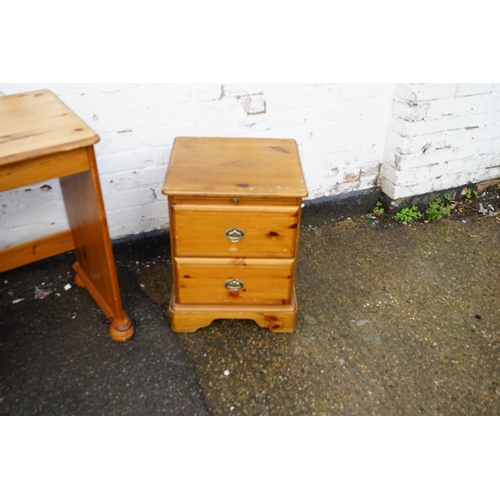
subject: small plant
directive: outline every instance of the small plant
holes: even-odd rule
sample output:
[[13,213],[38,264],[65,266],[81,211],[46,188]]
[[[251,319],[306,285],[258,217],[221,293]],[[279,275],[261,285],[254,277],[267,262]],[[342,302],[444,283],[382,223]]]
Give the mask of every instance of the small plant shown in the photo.
[[444,198],[449,204],[451,201],[451,195],[449,194],[445,194],[444,197]]
[[441,219],[451,213],[451,206],[449,205],[449,201],[447,198],[444,203],[439,197],[435,201],[431,202],[429,206],[426,211],[428,221],[430,222]]
[[382,216],[385,212],[385,208],[384,210],[383,205],[381,202],[377,202],[377,203],[371,213],[377,217],[378,217]]
[[472,204],[474,200],[475,199],[479,197],[479,192],[476,190],[472,191],[471,189],[467,188],[466,191],[466,199],[467,203]]
[[405,223],[409,223],[417,220],[422,217],[422,214],[415,205],[411,207],[403,208],[400,212],[396,214],[394,218],[399,221]]

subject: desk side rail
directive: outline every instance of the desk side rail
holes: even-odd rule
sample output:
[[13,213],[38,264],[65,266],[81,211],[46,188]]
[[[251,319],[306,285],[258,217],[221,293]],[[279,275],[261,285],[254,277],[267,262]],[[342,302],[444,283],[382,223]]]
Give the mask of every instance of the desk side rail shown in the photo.
[[58,233],[0,250],[0,273],[47,258],[75,249],[75,245],[71,229]]

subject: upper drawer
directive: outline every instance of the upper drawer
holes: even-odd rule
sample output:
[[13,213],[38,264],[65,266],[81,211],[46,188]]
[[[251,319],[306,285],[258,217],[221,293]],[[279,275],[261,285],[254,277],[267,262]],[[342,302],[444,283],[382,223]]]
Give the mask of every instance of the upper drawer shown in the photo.
[[253,205],[247,206],[233,206],[173,204],[171,210],[172,224],[175,236],[174,240],[175,254],[182,257],[230,257],[234,256],[245,257],[272,257],[293,258],[295,254],[295,248],[297,240],[297,229],[299,221],[300,206]]

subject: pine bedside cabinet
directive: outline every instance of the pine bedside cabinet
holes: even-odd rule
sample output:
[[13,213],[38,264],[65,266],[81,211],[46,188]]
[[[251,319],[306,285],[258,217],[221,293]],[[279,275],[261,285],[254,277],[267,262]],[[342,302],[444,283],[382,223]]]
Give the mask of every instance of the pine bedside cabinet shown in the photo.
[[48,89],[0,97],[0,192],[16,189],[52,179],[59,178],[70,229],[32,241],[0,250],[0,273],[32,262],[75,249],[76,262],[73,266],[76,284],[87,290],[110,322],[110,336],[117,342],[127,342],[133,335],[134,329],[130,319],[123,310],[103,201],[93,145],[100,140],[98,135],[93,131]]
[[291,332],[296,329],[297,305],[294,284],[302,203],[307,191],[296,142],[289,139],[211,138],[180,137],[175,140],[163,191],[169,200],[170,230],[174,281],[169,312],[172,330],[176,332],[192,332],[209,325],[216,319],[249,319],[275,332]]

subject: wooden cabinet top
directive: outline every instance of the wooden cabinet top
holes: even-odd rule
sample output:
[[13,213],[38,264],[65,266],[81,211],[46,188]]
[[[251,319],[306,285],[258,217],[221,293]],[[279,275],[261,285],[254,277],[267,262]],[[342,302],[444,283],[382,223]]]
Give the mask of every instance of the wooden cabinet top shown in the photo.
[[0,166],[54,153],[71,150],[92,145],[99,141],[99,136],[92,130],[49,90],[41,90],[0,97]]
[[214,138],[213,138],[180,137],[175,140],[163,192],[166,195],[229,196],[274,197],[307,197],[307,191],[296,143],[293,139]]

